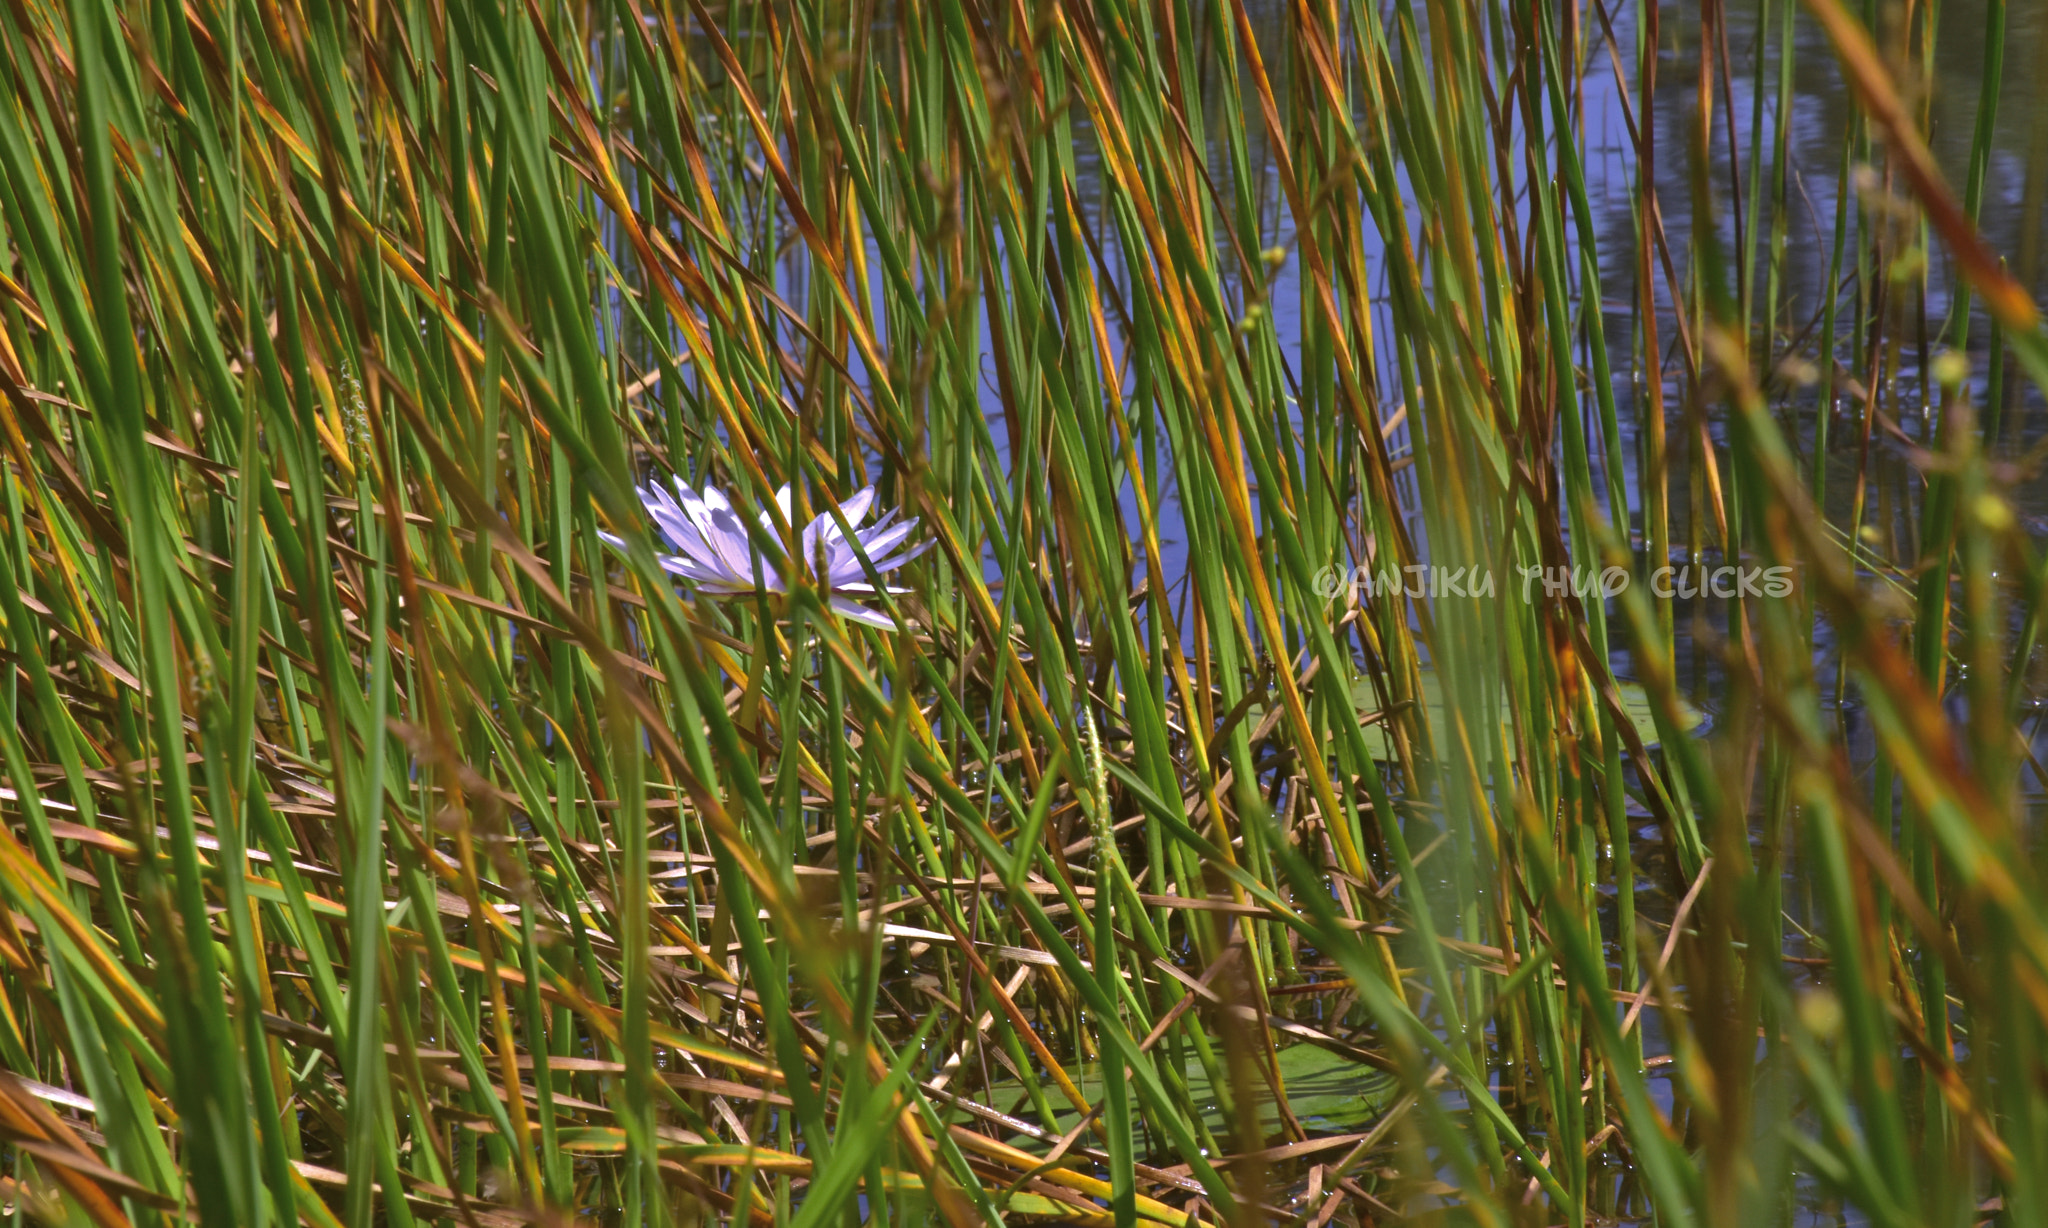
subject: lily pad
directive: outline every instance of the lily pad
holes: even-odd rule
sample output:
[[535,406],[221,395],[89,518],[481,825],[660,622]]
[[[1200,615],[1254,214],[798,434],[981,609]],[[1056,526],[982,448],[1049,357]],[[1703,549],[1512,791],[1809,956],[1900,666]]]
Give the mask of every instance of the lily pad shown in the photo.
[[[1649,695],[1641,685],[1633,682],[1618,682],[1617,686],[1623,709],[1645,747],[1658,745],[1660,740]],[[1421,673],[1421,697],[1428,711],[1432,742],[1440,746],[1448,734],[1442,685],[1439,675],[1433,670],[1424,669]],[[1390,761],[1396,757],[1384,722],[1375,722],[1362,730],[1367,748],[1375,759]],[[1359,678],[1352,683],[1354,703],[1360,711],[1369,713],[1378,710],[1379,698],[1369,678]],[[1680,699],[1680,721],[1682,730],[1689,733],[1699,728],[1705,720],[1704,714]],[[1254,704],[1248,709],[1243,723],[1247,729],[1256,729],[1265,716],[1266,707]],[[1508,707],[1508,693],[1503,689],[1502,712]]]
[[[1393,1074],[1312,1044],[1296,1044],[1279,1050],[1278,1065],[1290,1108],[1305,1130],[1320,1134],[1351,1133],[1370,1127],[1399,1095],[1398,1079]],[[1202,1064],[1190,1055],[1183,1076],[1190,1095],[1212,1137],[1229,1140],[1233,1128]],[[988,1090],[993,1103],[1020,1119],[1038,1122],[1020,1082],[1002,1079]],[[1261,1129],[1269,1138],[1281,1129],[1277,1106],[1261,1081],[1259,1115]],[[1073,1074],[1084,1099],[1093,1104],[1101,1094],[1100,1067],[1088,1066]],[[1078,1115],[1049,1085],[1047,1095],[1057,1109],[1056,1123],[1061,1132],[1071,1129]],[[1134,1095],[1132,1105],[1135,1115],[1138,1105]]]

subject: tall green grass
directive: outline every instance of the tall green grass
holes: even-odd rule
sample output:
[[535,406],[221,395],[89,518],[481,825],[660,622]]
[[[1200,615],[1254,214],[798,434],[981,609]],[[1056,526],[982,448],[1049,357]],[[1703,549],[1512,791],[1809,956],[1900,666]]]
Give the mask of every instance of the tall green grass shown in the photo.
[[[415,5],[19,0],[0,12],[0,423],[5,425],[0,845],[0,1204],[48,1224],[976,1223],[1772,1223],[1842,1207],[1875,1224],[2034,1222],[2047,1143],[2048,930],[2025,794],[2042,782],[2024,717],[2048,569],[2009,495],[2041,459],[2000,446],[2048,374],[2038,309],[1976,232],[1998,127],[2006,3],[1996,0],[1959,193],[1928,152],[1929,101],[1944,10],[1759,0],[1736,38],[1724,0],[1684,13],[1595,3],[872,3]],[[762,509],[785,481],[799,493],[756,544],[800,572],[786,596],[700,598],[661,573],[633,483],[674,473]],[[870,483],[936,540],[878,631],[839,620],[802,570],[795,528]],[[1856,104],[1824,169],[1838,183],[1824,288],[1802,293],[1787,258],[1806,226],[1790,109],[1819,33]],[[1795,568],[1793,591],[1698,607],[1653,591],[1661,563]],[[1489,597],[1339,591],[1319,575],[1426,563],[1494,575]],[[1617,85],[1631,184],[1593,182],[1586,95]],[[1611,601],[1524,585],[1528,568],[1618,566],[1637,581]],[[1674,110],[1660,59],[1698,73]],[[1701,676],[1714,727],[1692,732]]]

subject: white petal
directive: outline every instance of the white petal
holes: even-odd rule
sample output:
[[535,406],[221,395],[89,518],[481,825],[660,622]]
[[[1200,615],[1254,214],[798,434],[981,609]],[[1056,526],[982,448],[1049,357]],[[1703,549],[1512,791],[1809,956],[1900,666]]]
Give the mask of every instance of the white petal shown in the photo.
[[834,586],[833,592],[863,595],[873,595],[879,591],[895,595],[903,595],[912,592],[910,588],[895,586],[886,586],[879,590],[874,586],[865,582],[854,582],[843,585]]
[[874,486],[867,486],[849,497],[839,505],[839,509],[849,526],[857,528],[865,518],[873,503],[876,493]]
[[681,506],[695,519],[703,506],[703,499],[677,475],[673,480],[673,486]]
[[914,546],[884,557],[871,557],[877,572],[884,573],[895,569],[925,553],[936,544],[935,539],[928,539]]
[[694,527],[691,520],[676,500],[654,483],[650,483],[641,494],[641,500],[646,511],[668,537],[674,538],[682,535],[682,530]]
[[863,549],[873,558],[880,557],[909,535],[920,522],[916,517],[884,528],[879,526],[862,532],[858,536]]
[[[815,557],[817,542],[821,540],[825,543],[828,559],[836,557],[845,537],[830,511],[824,511],[807,527],[804,548],[807,561]],[[839,505],[839,511],[849,527],[859,534],[858,526],[865,517],[874,500],[876,490],[871,486],[862,489]]]
[[[744,526],[729,507],[711,511],[709,530],[706,535],[707,541],[732,577],[752,582],[754,554]],[[773,574],[775,568],[765,567],[766,572]]]
[[718,579],[722,572],[706,567],[694,559],[678,555],[658,556],[657,560],[665,571],[701,585]]
[[752,551],[744,528],[726,496],[718,488],[707,485],[700,496],[692,494],[683,500],[683,505],[702,534],[709,554],[732,580],[752,586]]
[[833,552],[833,545],[837,538],[836,526],[832,522],[828,513],[820,513],[803,531],[800,547],[803,556],[802,561],[805,566],[815,566],[817,559],[819,542],[823,539],[828,569]]
[[896,630],[896,624],[894,620],[883,614],[842,598],[834,597],[830,603],[833,609],[849,620],[886,630]]
[[864,540],[895,522],[900,513],[899,509],[892,508],[881,515],[874,524],[863,530],[858,530],[856,535]]
[[[697,494],[677,477],[675,487],[680,505],[689,521],[695,525],[708,544],[711,539],[712,509],[704,497]],[[716,495],[715,489],[707,487],[706,491]],[[724,497],[719,496],[721,504]]]
[[[883,561],[896,546],[915,529],[918,522],[912,519],[878,531],[872,530],[860,535],[860,545],[879,571],[884,570]],[[863,577],[866,573],[850,544],[841,544],[834,551],[832,575],[836,585]]]
[[[709,572],[715,573],[724,570],[724,564],[718,555],[708,544],[701,528],[684,507],[679,505],[657,486],[650,483],[644,503],[650,515],[661,528],[664,535],[675,550],[691,559]],[[680,490],[688,490],[677,483]]]

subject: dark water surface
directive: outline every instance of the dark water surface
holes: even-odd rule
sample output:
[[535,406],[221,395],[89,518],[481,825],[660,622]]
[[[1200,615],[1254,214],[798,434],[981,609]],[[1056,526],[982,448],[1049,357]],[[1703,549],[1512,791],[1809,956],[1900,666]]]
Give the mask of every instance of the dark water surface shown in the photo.
[[[1842,286],[1836,354],[1817,351],[1838,212],[1849,210],[1847,258],[1853,267],[1859,229],[1883,201],[1868,169],[1843,155],[1855,110],[1830,45],[1803,13],[1794,25],[1783,260],[1779,270],[1780,334],[1751,343],[1774,370],[1784,360],[1840,363],[1834,403],[1823,407],[1811,382],[1779,381],[1770,394],[1798,447],[1810,458],[1823,415],[1830,415],[1827,460],[1830,519],[1846,524],[1861,455],[1861,404],[1843,393],[1851,371],[1857,285]],[[1600,306],[1621,415],[1622,454],[1595,456],[1595,465],[1622,467],[1631,499],[1639,497],[1638,429],[1648,381],[1661,381],[1669,420],[1671,539],[1681,550],[1692,534],[1685,379],[1676,358],[1680,338],[1660,271],[1657,288],[1662,372],[1637,366],[1636,155],[1628,115],[1640,98],[1637,81],[1638,8],[1624,3],[1611,12],[1612,54],[1597,6],[1581,10],[1589,36],[1581,72],[1582,124],[1577,138],[1598,223]],[[2023,0],[2007,5],[2003,77],[1982,193],[1980,230],[2038,302],[2048,298],[2048,3]],[[1734,79],[1726,92],[1715,81],[1712,168],[1717,232],[1728,251],[1754,242],[1748,281],[1760,316],[1770,264],[1772,150],[1781,50],[1775,29],[1760,29],[1756,4],[1728,4],[1727,55]],[[1654,111],[1655,175],[1670,254],[1684,280],[1694,217],[1692,169],[1687,154],[1697,116],[1702,38],[1698,5],[1671,3],[1660,10]],[[1905,81],[1909,101],[1925,100],[1933,152],[1959,198],[1967,176],[1988,38],[1987,0],[1944,0],[1937,42],[1923,76]],[[1881,402],[1909,436],[1924,442],[1933,431],[1920,372],[1924,358],[1939,353],[1953,285],[1953,265],[1938,241],[1927,248],[1925,305],[1895,314],[1888,330],[1903,342]],[[1922,483],[1900,447],[1879,439],[1867,454],[1868,523],[1880,554],[1910,565]],[[1693,701],[1713,717],[1726,694],[1710,643],[1725,629],[1725,603],[1707,601],[1679,607],[1679,664]],[[1979,410],[1998,417],[1997,452],[2014,457],[2048,439],[2043,394],[2007,370],[2000,404]],[[1259,247],[1292,248],[1292,226],[1262,126],[1253,121],[1249,141],[1263,223]],[[1302,379],[1303,288],[1296,260],[1288,260],[1267,303],[1293,376]],[[1278,0],[1251,0],[1250,10],[1277,100],[1289,100],[1288,6]],[[1668,924],[1676,904],[1662,890],[1655,830],[1639,830],[1640,915]],[[1186,533],[1169,466],[1163,466],[1166,497],[1158,509],[1168,580],[1177,586],[1187,573]],[[1102,209],[1100,157],[1076,108],[1084,206],[1100,235],[1114,229]],[[2035,474],[2007,492],[2031,530],[2048,535],[2048,478]],[[1989,321],[1979,312],[1968,324],[1966,353],[1980,406],[1989,387]],[[1852,694],[1837,714],[1854,763],[1867,770],[1875,744]],[[991,360],[985,358],[979,394],[1005,465],[1008,436]],[[1784,901],[1795,924],[1814,925],[1796,854],[1784,867]],[[1807,1186],[1801,1223],[1859,1223]],[[806,274],[800,250],[784,261],[781,290],[790,302],[803,302]],[[1427,550],[1410,469],[1401,490],[1411,531]],[[1384,248],[1367,229],[1369,284],[1385,286]],[[1654,1009],[1640,1019],[1649,1052],[1663,1052],[1664,1038]],[[1395,326],[1383,292],[1374,301],[1374,334],[1387,339]],[[2043,781],[2030,769],[2023,777],[2030,811],[2048,804]],[[1211,144],[1210,173],[1220,186],[1234,173],[1222,148]],[[1815,666],[1831,678],[1830,645],[1823,626]],[[1213,96],[1221,79],[1206,82],[1212,132],[1223,120]],[[2048,739],[2037,723],[2031,731],[2037,757],[2048,762]],[[1103,244],[1114,281],[1123,278],[1116,243]],[[1400,387],[1388,366],[1376,374],[1383,390]],[[1405,425],[1391,435],[1397,453],[1409,445]],[[1631,506],[1630,524],[1641,541],[1641,507]],[[1137,524],[1136,501],[1126,493],[1126,520]],[[1790,955],[1811,955],[1793,931]],[[1731,191],[1731,160],[1741,176],[1742,192]],[[1625,650],[1616,652],[1617,671],[1631,673]],[[1753,132],[1766,141],[1760,157],[1750,147]]]
[[[1853,162],[1844,193],[1843,152],[1854,110],[1825,36],[1802,16],[1794,28],[1784,253],[1780,273],[1781,334],[1769,340],[1770,367],[1791,356],[1814,364],[1838,206],[1845,198],[1850,219],[1836,352],[1842,376],[1864,376],[1849,369],[1855,313],[1854,258],[1857,230],[1878,198],[1856,184],[1868,169]],[[1636,363],[1635,155],[1628,124],[1638,102],[1636,5],[1616,4],[1602,25],[1599,7],[1586,7],[1577,141],[1599,230],[1600,297],[1621,420],[1623,456],[1595,455],[1595,465],[1621,465],[1631,499],[1637,498],[1639,409],[1648,374]],[[2007,5],[2004,72],[1983,194],[1980,231],[2037,299],[2048,298],[2048,209],[2048,4],[2022,0]],[[1718,232],[1725,249],[1735,250],[1738,218],[1755,254],[1751,293],[1760,315],[1770,257],[1772,150],[1781,53],[1775,29],[1760,31],[1755,4],[1728,4],[1727,54],[1733,80],[1725,93],[1716,78],[1711,169]],[[1660,8],[1653,133],[1656,181],[1669,251],[1681,282],[1687,277],[1693,178],[1687,153],[1697,116],[1701,31],[1698,5],[1675,3]],[[1929,78],[1905,82],[1909,98],[1925,97],[1933,152],[1959,198],[1966,178],[1984,65],[1987,0],[1946,0]],[[1661,271],[1656,286],[1670,447],[1672,537],[1679,544],[1687,537],[1685,398],[1677,327]],[[1889,542],[1909,541],[1917,491],[1888,447],[1874,444],[1869,513]],[[1250,118],[1246,136],[1262,223],[1258,246],[1293,250],[1293,227],[1263,125]],[[1860,410],[1837,382],[1831,448],[1830,514],[1845,520],[1858,455]],[[1276,100],[1285,109],[1291,98],[1287,4],[1280,0],[1246,0]],[[1267,302],[1291,376],[1301,380],[1304,291],[1297,260],[1281,266]],[[2000,437],[2005,450],[2019,452],[2048,434],[2041,393],[2007,371]],[[1085,114],[1072,109],[1083,208],[1099,236],[1115,230],[1102,207],[1100,154]],[[1911,434],[1925,430],[1917,372],[1921,349],[1916,329],[1902,349],[1890,410]],[[1158,510],[1169,582],[1185,577],[1187,545],[1170,465],[1161,464],[1166,496]],[[1949,308],[1952,263],[1937,242],[1928,258],[1925,333],[1933,355]],[[1385,292],[1384,247],[1367,217],[1364,238],[1377,338],[1396,333]],[[1811,448],[1818,414],[1811,386],[1775,392],[1802,448]],[[984,353],[979,392],[998,452],[1008,465],[1008,436],[992,358]],[[801,303],[809,285],[803,245],[790,244],[778,270],[783,298]],[[2022,514],[2048,532],[2048,479],[2036,477],[2011,491]],[[1979,310],[1971,322],[1967,352],[1980,398],[1987,383],[1989,322]],[[1390,415],[1400,399],[1390,344],[1381,344],[1378,377]],[[1223,144],[1211,140],[1209,175],[1227,197],[1233,172]],[[1403,473],[1402,497],[1416,541],[1428,549],[1410,473]],[[1219,131],[1221,74],[1203,82],[1210,132]],[[1114,282],[1126,283],[1120,250],[1106,241],[1102,252]],[[1742,192],[1730,191],[1730,113]],[[1396,455],[1409,444],[1404,425],[1391,436]],[[1126,519],[1136,523],[1136,498],[1125,492]],[[1631,521],[1640,539],[1641,506],[1630,506]],[[1761,158],[1751,147],[1751,132],[1764,134]],[[1229,286],[1236,304],[1244,303],[1243,286]],[[1256,103],[1240,98],[1247,116],[1256,117]],[[1916,324],[1910,311],[1892,329]],[[1112,318],[1111,346],[1123,342]]]

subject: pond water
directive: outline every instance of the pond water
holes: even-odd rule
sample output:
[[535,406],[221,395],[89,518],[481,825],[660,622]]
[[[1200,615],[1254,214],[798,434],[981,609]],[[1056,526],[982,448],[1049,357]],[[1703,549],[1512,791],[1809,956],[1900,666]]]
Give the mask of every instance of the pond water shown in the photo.
[[[1799,448],[1811,455],[1823,414],[1832,416],[1827,442],[1828,513],[1846,523],[1859,465],[1867,465],[1870,525],[1881,553],[1910,562],[1922,483],[1900,447],[1880,437],[1862,454],[1860,405],[1841,394],[1851,371],[1856,284],[1830,284],[1829,267],[1838,213],[1848,208],[1849,253],[1874,204],[1866,169],[1843,156],[1853,103],[1824,36],[1802,15],[1792,49],[1784,255],[1779,292],[1786,329],[1753,343],[1772,369],[1784,358],[1842,362],[1834,404],[1821,406],[1812,385],[1781,385],[1772,395]],[[1579,80],[1582,124],[1578,139],[1598,222],[1600,306],[1621,415],[1621,452],[1594,460],[1623,470],[1632,499],[1641,489],[1638,433],[1649,380],[1660,382],[1669,420],[1671,536],[1680,549],[1692,536],[1686,403],[1693,391],[1678,361],[1679,331],[1661,275],[1657,289],[1663,370],[1645,373],[1637,364],[1636,154],[1629,130],[1637,86],[1638,10],[1629,4],[1603,15],[1595,0],[1581,15],[1592,31]],[[2048,71],[2048,4],[2011,4],[2002,37],[2005,70],[1983,188],[1980,230],[2036,300],[2048,299]],[[1773,130],[1782,49],[1752,3],[1729,7],[1726,38],[1732,81],[1714,94],[1715,225],[1729,249],[1754,238],[1757,255],[1748,277],[1761,288],[1768,271],[1772,153],[1749,148],[1750,133]],[[1671,255],[1683,279],[1693,217],[1691,168],[1686,155],[1696,117],[1702,45],[1698,5],[1671,3],[1660,9],[1654,114],[1655,174]],[[1909,96],[1926,102],[1932,151],[1959,195],[1967,174],[1986,48],[1987,0],[1946,0],[1927,74]],[[1892,318],[1903,342],[1883,402],[1909,436],[1925,442],[1932,429],[1920,374],[1925,358],[1938,352],[1953,285],[1953,266],[1937,242],[1927,257],[1924,306]],[[1678,621],[1683,686],[1711,719],[1723,697],[1722,679],[1706,644],[1724,630],[1724,601],[1681,603]],[[2003,378],[1996,451],[2014,457],[2048,440],[2043,395],[2008,369]],[[1259,247],[1293,248],[1292,225],[1263,131],[1255,122],[1249,139],[1263,219]],[[1287,261],[1268,304],[1291,374],[1302,373],[1303,289],[1296,260]],[[1288,4],[1250,0],[1251,19],[1279,100],[1289,99]],[[1662,889],[1664,851],[1653,828],[1641,827],[1639,914],[1655,923],[1669,923],[1677,903]],[[1167,579],[1177,587],[1187,574],[1187,534],[1168,466],[1159,513]],[[1083,205],[1100,234],[1114,228],[1102,209],[1100,156],[1077,108]],[[2028,527],[2048,535],[2048,479],[2036,474],[2009,491]],[[1971,381],[1981,404],[1989,389],[1989,321],[1979,311],[1967,328]],[[1853,763],[1867,768],[1875,742],[1852,694],[1837,714]],[[992,361],[985,358],[979,395],[1005,466],[1009,437]],[[1814,924],[1797,857],[1785,865],[1783,900],[1794,923]],[[1817,353],[1818,318],[1830,293],[1840,295],[1842,321],[1835,355]],[[799,246],[783,264],[781,292],[791,302],[804,302],[806,271]],[[1427,538],[1409,468],[1398,486],[1411,532],[1426,552]],[[1815,1223],[1859,1223],[1809,1188],[1802,1220]],[[1367,232],[1368,281],[1384,287],[1384,248]],[[1662,1054],[1666,1040],[1653,1010],[1641,1018],[1648,1052]],[[2031,809],[2048,803],[2047,783],[2030,769],[2023,780]],[[1374,302],[1376,336],[1390,336],[1396,324],[1383,293]],[[1232,173],[1221,148],[1211,146],[1211,174],[1220,184]],[[1827,674],[1831,645],[1822,627],[1816,665]],[[1396,456],[1411,445],[1405,424],[1389,435]],[[2037,756],[2048,762],[2048,739],[2037,723],[2032,732]],[[1113,280],[1123,276],[1115,243],[1104,245]],[[1380,388],[1399,387],[1389,366],[1376,373]],[[1629,507],[1630,525],[1641,543],[1641,506]],[[1710,430],[1718,443],[1720,407],[1709,405]],[[1739,168],[1743,192],[1730,191],[1730,161]],[[1626,651],[1616,651],[1617,672],[1631,673]],[[1135,525],[1137,505],[1127,490],[1124,512]],[[984,560],[990,580],[1001,580],[993,556]],[[1795,940],[1790,955],[1812,954]]]

